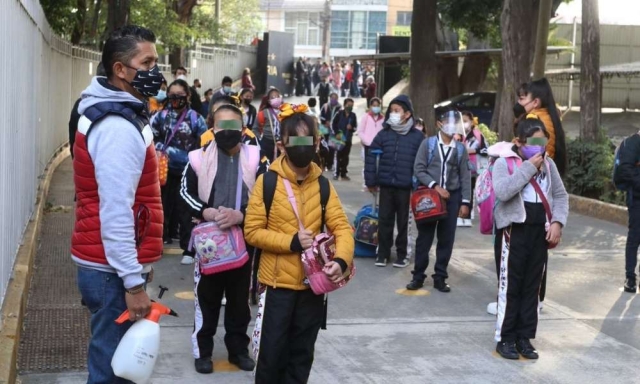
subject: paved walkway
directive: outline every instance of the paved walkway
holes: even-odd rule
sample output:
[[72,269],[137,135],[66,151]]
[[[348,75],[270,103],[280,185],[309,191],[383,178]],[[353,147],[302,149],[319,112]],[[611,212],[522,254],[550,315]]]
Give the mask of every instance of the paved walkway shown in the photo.
[[[329,327],[319,335],[310,383],[493,383],[512,382],[535,383],[640,383],[638,364],[640,357],[640,296],[621,292],[626,228],[588,217],[571,215],[562,245],[551,252],[547,296],[535,344],[541,353],[539,361],[505,361],[494,354],[493,333],[495,318],[486,313],[486,306],[497,295],[491,236],[481,236],[476,228],[460,228],[450,269],[451,294],[444,294],[432,290],[428,279],[426,288],[413,297],[400,294],[410,278],[410,269],[375,268],[371,259],[357,259],[358,275],[350,286],[331,295],[329,309]],[[72,218],[72,182],[70,162],[66,161],[56,172],[49,197],[52,207],[45,218],[28,307],[19,359],[21,383],[57,383],[72,384],[86,382],[84,355],[87,336],[87,311],[80,307],[75,284],[74,267],[68,254]],[[226,361],[223,339],[224,329],[219,328],[214,355],[216,374],[204,377],[194,372],[190,341],[193,317],[192,269],[179,264],[178,250],[166,249],[164,258],[157,264],[155,281],[149,288],[150,296],[156,298],[161,284],[170,288],[162,300],[180,314],[179,318],[163,318],[161,354],[152,380],[154,384],[174,383],[178,381],[240,383],[252,382],[252,374],[236,371]],[[351,158],[351,182],[334,182],[351,220],[361,205],[370,200],[362,191],[360,148],[355,145]]]

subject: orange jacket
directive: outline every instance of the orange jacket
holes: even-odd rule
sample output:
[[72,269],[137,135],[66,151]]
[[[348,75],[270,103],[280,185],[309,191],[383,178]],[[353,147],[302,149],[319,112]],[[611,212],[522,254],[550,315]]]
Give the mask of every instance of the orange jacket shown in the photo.
[[546,151],[549,157],[553,159],[555,158],[555,128],[554,126],[547,108],[539,108],[541,109],[536,109],[529,112],[536,115],[544,124],[546,129],[549,134],[549,139],[547,144]]

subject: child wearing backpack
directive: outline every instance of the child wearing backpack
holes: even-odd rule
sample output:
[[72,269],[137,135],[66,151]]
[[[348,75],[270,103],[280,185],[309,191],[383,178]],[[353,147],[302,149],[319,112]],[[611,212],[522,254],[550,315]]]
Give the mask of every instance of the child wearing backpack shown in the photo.
[[438,240],[434,273],[434,287],[441,292],[450,292],[450,288],[446,281],[448,277],[447,268],[452,253],[454,242],[458,217],[468,218],[471,195],[471,179],[469,167],[469,157],[465,147],[462,143],[453,139],[454,135],[462,129],[462,119],[460,113],[452,109],[440,115],[438,123],[440,131],[437,135],[426,139],[420,147],[417,154],[414,167],[414,175],[421,184],[429,188],[435,189],[442,198],[446,201],[447,217],[439,221],[416,225],[419,231],[415,249],[416,258],[412,281],[407,285],[407,290],[417,290],[424,286],[425,272],[429,263],[429,254],[434,238],[437,232]]
[[549,137],[544,125],[535,115],[529,115],[517,125],[515,144],[509,149],[505,150],[494,164],[492,178],[496,202],[494,212],[496,232],[495,252],[499,273],[498,305],[495,338],[497,342],[496,351],[505,359],[519,359],[519,354],[528,359],[538,359],[538,353],[529,340],[535,339],[538,321],[539,292],[548,256],[548,248],[559,244],[569,211],[568,196],[555,163],[544,153]]
[[[306,114],[306,105],[293,106],[286,104],[281,109],[279,116],[282,138],[278,145],[284,155],[277,158],[266,174],[258,178],[249,202],[244,228],[246,239],[249,244],[262,249],[258,278],[265,289],[261,296],[253,339],[256,361],[255,383],[307,383],[314,358],[314,345],[326,313],[324,295],[316,295],[311,289],[302,264],[301,253],[312,246],[314,237],[323,231],[324,224],[335,238],[335,258],[324,266],[323,271],[332,282],[339,282],[353,261],[354,241],[351,227],[336,191],[328,179],[322,176],[322,170],[312,161],[319,144],[316,125],[312,117]],[[292,208],[292,203],[296,204],[300,219]]]

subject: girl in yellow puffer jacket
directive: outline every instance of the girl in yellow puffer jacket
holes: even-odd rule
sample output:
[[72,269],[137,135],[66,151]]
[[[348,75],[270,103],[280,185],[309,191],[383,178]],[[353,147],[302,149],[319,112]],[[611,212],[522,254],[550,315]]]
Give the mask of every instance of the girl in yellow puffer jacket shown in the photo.
[[[313,361],[315,341],[324,318],[324,295],[315,295],[306,282],[301,256],[303,250],[311,247],[314,236],[320,233],[322,225],[322,215],[319,177],[323,177],[321,169],[312,162],[318,148],[316,120],[304,113],[307,107],[284,105],[280,112],[282,142],[277,144],[283,154],[270,166],[270,171],[277,174],[276,186],[269,212],[265,209],[264,192],[264,176],[258,177],[247,208],[244,227],[246,242],[262,250],[258,275],[258,280],[266,289],[262,296],[253,337],[254,351],[257,362],[255,383],[307,382]],[[330,192],[325,212],[326,228],[336,237],[336,258],[325,266],[325,272],[333,282],[339,281],[353,260],[354,243],[352,230],[335,189],[330,184]],[[289,180],[293,189],[304,231],[300,231],[298,221],[289,201],[283,178]]]

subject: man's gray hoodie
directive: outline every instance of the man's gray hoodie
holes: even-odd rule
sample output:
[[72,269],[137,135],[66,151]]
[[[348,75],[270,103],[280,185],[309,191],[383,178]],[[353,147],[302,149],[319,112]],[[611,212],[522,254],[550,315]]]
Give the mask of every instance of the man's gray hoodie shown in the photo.
[[[100,221],[102,241],[108,265],[103,265],[82,260],[72,255],[75,262],[81,266],[106,272],[116,273],[123,279],[125,288],[132,288],[145,282],[142,275],[151,268],[138,263],[135,240],[133,207],[135,200],[135,196],[144,165],[147,147],[153,144],[153,135],[149,125],[145,126],[141,135],[137,128],[123,117],[115,115],[108,115],[93,126],[87,140],[87,147],[94,166],[100,204]],[[104,77],[94,77],[89,87],[82,92],[82,98],[78,110],[81,115],[90,107],[99,103],[110,102],[142,104],[142,102],[131,95],[110,85]],[[78,131],[85,134],[92,123],[83,115],[78,123]]]

